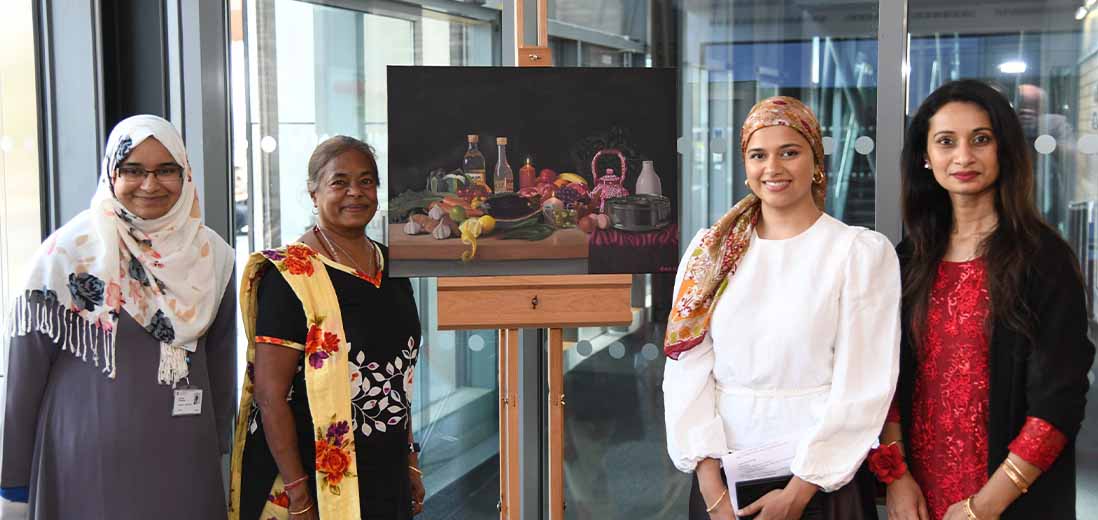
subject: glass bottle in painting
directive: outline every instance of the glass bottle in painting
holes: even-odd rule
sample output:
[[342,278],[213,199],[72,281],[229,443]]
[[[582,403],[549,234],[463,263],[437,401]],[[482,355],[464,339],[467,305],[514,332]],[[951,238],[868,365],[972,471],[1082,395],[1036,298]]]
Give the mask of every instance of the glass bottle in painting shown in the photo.
[[506,153],[507,137],[498,137],[496,141],[498,149],[498,161],[493,175],[494,183],[494,189],[496,193],[508,193],[514,191],[514,177],[513,172],[507,160]]
[[486,161],[479,149],[479,136],[475,134],[468,134],[467,139],[468,147],[463,159],[462,170],[465,175],[472,178],[475,183],[483,185],[487,188],[486,169]]

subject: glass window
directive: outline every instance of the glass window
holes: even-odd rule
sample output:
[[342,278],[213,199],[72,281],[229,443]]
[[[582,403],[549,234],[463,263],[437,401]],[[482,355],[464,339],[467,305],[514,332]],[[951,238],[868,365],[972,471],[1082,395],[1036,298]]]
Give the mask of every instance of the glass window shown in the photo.
[[[42,223],[38,142],[37,80],[36,76],[34,24],[32,18],[33,4],[25,2],[11,2],[0,5],[0,48],[4,48],[3,57],[0,61],[0,322],[4,322],[8,316],[10,303],[16,292],[22,289],[29,263],[42,238]],[[8,335],[0,332],[0,376],[6,372]],[[4,386],[0,377],[0,389]]]
[[[307,161],[315,146],[328,137],[342,134],[362,139],[376,149],[381,189],[387,184],[387,124],[386,67],[390,65],[490,66],[499,64],[500,11],[468,5],[456,12],[474,13],[467,17],[397,2],[338,2],[346,8],[295,0],[248,0],[231,2],[232,32],[231,57],[238,258],[238,269],[242,269],[248,251],[292,243],[314,224],[313,206],[306,190]],[[423,327],[413,400],[413,431],[423,450],[420,457],[427,494],[425,516],[452,514],[456,503],[465,510],[459,518],[488,518],[497,515],[498,487],[497,335],[495,331],[437,331],[435,279],[412,279]],[[369,237],[385,243],[387,198],[381,196],[379,211],[367,230]]]
[[[1010,99],[1022,123],[1034,163],[1036,203],[1048,222],[1062,232],[1077,254],[1092,302],[1091,338],[1098,341],[1098,307],[1093,305],[1098,293],[1098,106],[1098,6],[1091,2],[1066,2],[1039,0],[1017,5],[983,4],[957,9],[935,0],[912,0],[909,4],[909,43],[908,116],[913,115],[924,99],[938,86],[955,79],[978,79],[994,86]],[[1098,516],[1098,467],[1092,462],[1098,459],[1098,416],[1091,405],[1077,440],[1078,481],[1077,512],[1081,519]],[[1098,397],[1093,368],[1090,374],[1092,384],[1088,402],[1093,403]]]

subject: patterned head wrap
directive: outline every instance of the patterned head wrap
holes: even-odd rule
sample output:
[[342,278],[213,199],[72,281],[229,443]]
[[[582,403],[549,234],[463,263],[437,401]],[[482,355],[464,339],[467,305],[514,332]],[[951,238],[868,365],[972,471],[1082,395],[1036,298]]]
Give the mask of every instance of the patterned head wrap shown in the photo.
[[[706,232],[697,248],[688,252],[688,264],[669,317],[664,346],[665,353],[673,359],[702,342],[708,333],[712,311],[749,246],[759,216],[760,200],[755,194],[748,194]],[[809,108],[797,99],[781,96],[767,98],[755,105],[745,121],[741,131],[741,151],[746,159],[747,145],[752,135],[760,129],[775,126],[786,126],[798,131],[812,148],[815,165],[812,190],[815,203],[822,211],[826,192],[826,176],[824,172],[824,156],[820,126],[815,116]]]

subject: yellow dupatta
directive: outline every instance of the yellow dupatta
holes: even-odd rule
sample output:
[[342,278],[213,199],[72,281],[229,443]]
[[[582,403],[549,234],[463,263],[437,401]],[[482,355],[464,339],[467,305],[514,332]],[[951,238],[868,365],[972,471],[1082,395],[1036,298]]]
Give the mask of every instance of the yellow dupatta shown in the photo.
[[[229,520],[240,520],[240,500],[244,446],[249,435],[248,426],[254,395],[253,367],[256,343],[261,342],[277,344],[305,352],[305,377],[312,423],[317,426],[314,438],[316,449],[316,507],[322,520],[357,520],[361,518],[356,456],[352,425],[350,368],[347,354],[349,350],[337,297],[325,265],[347,272],[379,286],[384,265],[380,253],[374,245],[380,266],[376,277],[372,278],[327,259],[305,244],[295,243],[280,249],[260,251],[251,255],[243,274],[240,292],[240,303],[248,345],[247,354],[248,371],[243,385],[232,454],[229,513]],[[308,332],[305,346],[279,339],[255,336],[258,284],[268,262],[283,276],[301,302],[307,319]],[[281,476],[276,476],[269,495],[273,498],[266,503],[260,518],[284,520],[289,516]]]

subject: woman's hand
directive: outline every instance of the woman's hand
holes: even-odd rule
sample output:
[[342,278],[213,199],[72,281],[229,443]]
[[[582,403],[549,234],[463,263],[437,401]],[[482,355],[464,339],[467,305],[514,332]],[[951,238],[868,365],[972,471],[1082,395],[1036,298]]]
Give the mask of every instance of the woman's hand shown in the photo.
[[754,520],[799,520],[802,516],[805,508],[816,491],[815,486],[798,478],[794,477],[786,487],[780,490],[773,490],[751,504],[741,509],[737,514],[741,516],[749,516],[757,514]]
[[414,464],[409,470],[409,476],[411,487],[411,491],[413,515],[419,515],[423,510],[425,495],[425,488],[422,479],[422,474],[418,470]]
[[925,499],[920,487],[909,472],[887,486],[886,501],[889,520],[930,520]]

